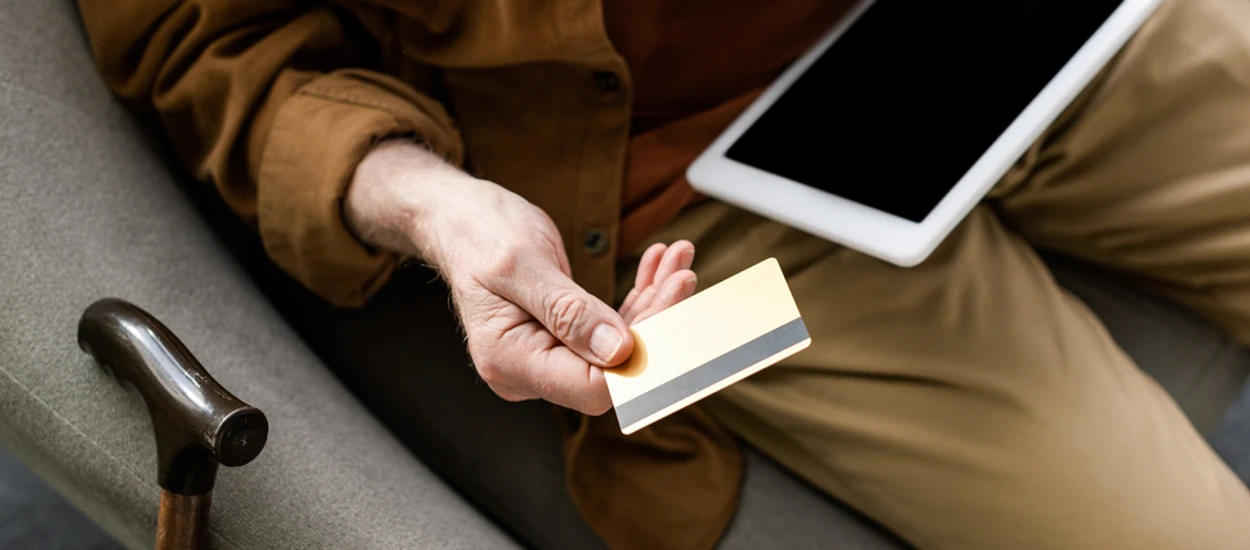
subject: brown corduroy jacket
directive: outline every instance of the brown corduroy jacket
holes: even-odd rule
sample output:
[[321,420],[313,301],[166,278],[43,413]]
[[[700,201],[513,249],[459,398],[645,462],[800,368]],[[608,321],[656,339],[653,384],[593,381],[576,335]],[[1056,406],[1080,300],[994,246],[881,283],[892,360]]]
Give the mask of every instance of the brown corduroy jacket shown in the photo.
[[[386,281],[398,261],[394,255],[365,247],[345,228],[340,204],[357,164],[379,138],[412,133],[450,161],[512,189],[549,213],[563,235],[576,281],[608,302],[613,296],[622,171],[630,135],[631,85],[629,65],[614,49],[604,28],[601,0],[349,0],[314,2],[299,0],[79,0],[80,7],[99,67],[109,87],[135,107],[160,120],[182,160],[199,180],[214,184],[226,202],[257,229],[270,258],[313,291],[339,305],[359,305]],[[569,494],[587,522],[613,548],[694,550],[713,547],[731,518],[742,471],[741,455],[732,437],[694,407],[627,439],[611,418],[578,418],[563,425]]]

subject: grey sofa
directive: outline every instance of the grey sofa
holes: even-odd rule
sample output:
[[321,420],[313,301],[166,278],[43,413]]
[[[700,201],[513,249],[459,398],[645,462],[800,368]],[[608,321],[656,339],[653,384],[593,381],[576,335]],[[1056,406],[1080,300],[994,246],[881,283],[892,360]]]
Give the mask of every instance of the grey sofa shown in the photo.
[[[494,398],[468,367],[441,288],[420,270],[405,272],[363,311],[331,310],[266,263],[254,240],[212,196],[186,183],[159,143],[105,91],[93,68],[72,3],[64,0],[7,0],[0,10],[0,307],[0,443],[128,548],[151,547],[156,514],[155,455],[148,416],[137,396],[114,383],[75,346],[74,327],[83,309],[98,297],[121,296],[152,312],[174,330],[222,384],[269,415],[270,440],[260,459],[240,469],[222,469],[214,496],[213,541],[216,548],[493,548],[584,549],[602,547],[579,521],[565,494],[551,409],[541,404],[508,404]],[[1250,478],[1250,398],[1228,411],[1250,371],[1250,357],[1228,338],[1185,313],[1111,282],[1104,274],[1056,259],[1056,275],[1103,317],[1123,346],[1172,393],[1243,478]],[[817,493],[753,452],[741,507],[722,548],[906,548],[884,531]]]

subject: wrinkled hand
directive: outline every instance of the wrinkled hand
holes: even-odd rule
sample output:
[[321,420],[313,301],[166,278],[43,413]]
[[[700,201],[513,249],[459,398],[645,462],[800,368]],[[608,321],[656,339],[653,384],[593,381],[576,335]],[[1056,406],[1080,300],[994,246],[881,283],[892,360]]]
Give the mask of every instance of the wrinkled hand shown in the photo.
[[693,293],[696,278],[689,269],[695,252],[691,243],[679,243],[670,248],[658,244],[645,253],[633,293],[619,314],[574,283],[562,241],[556,227],[542,211],[512,193],[496,186],[494,199],[473,202],[485,207],[474,216],[473,226],[445,222],[446,234],[459,236],[444,244],[441,267],[450,285],[467,337],[468,349],[483,380],[501,397],[510,401],[542,399],[594,416],[605,412],[612,407],[601,368],[620,365],[634,349],[628,325],[652,315]]
[[602,369],[620,365],[633,350],[633,339],[627,327],[693,294],[696,279],[690,269],[695,247],[688,242],[652,246],[642,257],[635,287],[619,313],[575,284],[558,229],[544,212],[521,197],[496,184],[471,177],[438,161],[414,146],[398,145],[381,146],[361,164],[348,196],[347,217],[352,227],[374,244],[419,256],[437,267],[449,285],[467,337],[468,350],[479,373],[492,390],[508,401],[541,399],[591,415],[605,414],[611,405]]
[[468,350],[481,377],[499,396],[510,401],[542,399],[591,415],[604,414],[611,406],[601,368],[621,364],[632,351],[633,342],[624,319],[608,305],[588,293],[574,282],[559,232],[546,214],[520,197],[492,183],[490,187],[465,202],[477,206],[470,219],[440,221],[439,268],[448,282],[467,337]]

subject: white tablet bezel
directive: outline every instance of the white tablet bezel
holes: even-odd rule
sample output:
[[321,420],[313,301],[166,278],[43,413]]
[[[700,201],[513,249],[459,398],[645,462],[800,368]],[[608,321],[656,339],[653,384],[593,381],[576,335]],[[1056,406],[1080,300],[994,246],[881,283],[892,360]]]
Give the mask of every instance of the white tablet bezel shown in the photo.
[[[727,158],[726,151],[876,0],[863,0],[846,18],[779,78],[688,168],[687,177],[694,188],[702,193],[906,268],[922,263],[1052,123],[1115,56],[1156,10],[1162,0],[1126,0],[971,168],[922,223],[913,222]],[[829,171],[837,172],[837,155],[830,155]]]

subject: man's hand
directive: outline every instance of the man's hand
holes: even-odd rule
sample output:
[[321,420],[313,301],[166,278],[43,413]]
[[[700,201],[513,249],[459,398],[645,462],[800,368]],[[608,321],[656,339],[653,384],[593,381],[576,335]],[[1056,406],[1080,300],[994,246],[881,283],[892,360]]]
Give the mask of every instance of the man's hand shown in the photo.
[[601,368],[619,365],[632,352],[633,343],[626,321],[642,319],[693,293],[694,278],[689,269],[694,247],[688,243],[652,247],[644,256],[634,292],[620,314],[574,283],[559,232],[546,214],[523,198],[493,183],[477,179],[447,165],[416,145],[399,142],[379,145],[360,166],[348,194],[345,212],[349,224],[366,242],[419,257],[435,265],[447,280],[467,335],[469,352],[483,380],[500,396],[511,401],[542,399],[591,415],[603,414],[611,405]]
[[633,342],[624,319],[611,308],[574,283],[560,235],[549,217],[537,207],[498,185],[482,182],[468,185],[458,203],[468,206],[469,218],[450,211],[437,216],[433,257],[450,285],[467,337],[468,349],[483,380],[501,397],[512,402],[541,398],[587,414],[603,414],[611,405],[600,367],[618,366],[632,352]]

